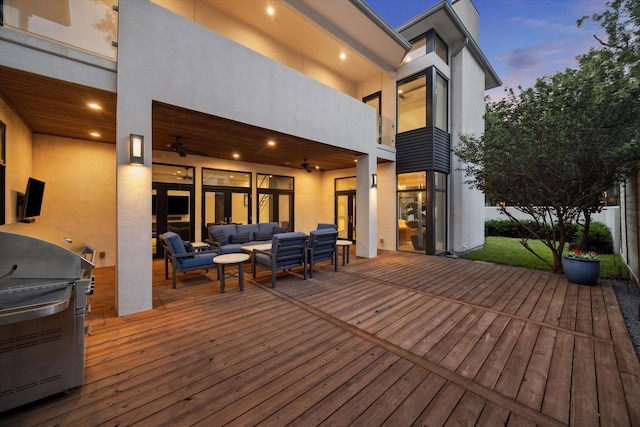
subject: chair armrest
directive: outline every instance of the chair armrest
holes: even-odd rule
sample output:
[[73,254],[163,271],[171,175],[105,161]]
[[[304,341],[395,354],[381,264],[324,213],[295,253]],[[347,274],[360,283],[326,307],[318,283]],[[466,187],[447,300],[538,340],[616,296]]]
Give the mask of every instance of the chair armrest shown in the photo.
[[274,254],[270,251],[263,250],[257,249],[253,249],[254,253],[260,253],[266,255],[270,256],[268,257],[273,257]]
[[208,238],[204,241],[208,244],[216,247],[219,248],[221,247],[221,244],[219,242],[209,238]]

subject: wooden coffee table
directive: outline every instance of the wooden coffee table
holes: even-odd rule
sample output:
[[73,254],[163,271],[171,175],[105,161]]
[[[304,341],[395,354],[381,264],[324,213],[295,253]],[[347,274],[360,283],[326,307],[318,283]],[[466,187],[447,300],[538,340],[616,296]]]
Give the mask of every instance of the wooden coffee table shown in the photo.
[[[218,271],[220,283],[220,289],[221,293],[225,293],[225,274],[224,269],[225,265],[238,265],[238,273],[237,273],[239,281],[240,291],[244,291],[244,263],[249,259],[249,255],[245,253],[235,253],[229,254],[219,255],[213,258],[213,262],[218,265]],[[236,274],[232,273],[227,276],[230,277],[234,276]]]

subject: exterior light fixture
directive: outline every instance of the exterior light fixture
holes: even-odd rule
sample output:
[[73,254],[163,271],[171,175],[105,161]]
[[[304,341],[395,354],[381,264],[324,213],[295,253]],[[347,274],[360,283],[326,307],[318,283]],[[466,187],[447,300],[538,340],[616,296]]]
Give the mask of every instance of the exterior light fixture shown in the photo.
[[377,174],[375,173],[374,172],[371,176],[371,188],[377,188]]
[[144,138],[142,135],[130,134],[129,141],[130,148],[129,152],[130,156],[129,163],[143,165],[144,163]]

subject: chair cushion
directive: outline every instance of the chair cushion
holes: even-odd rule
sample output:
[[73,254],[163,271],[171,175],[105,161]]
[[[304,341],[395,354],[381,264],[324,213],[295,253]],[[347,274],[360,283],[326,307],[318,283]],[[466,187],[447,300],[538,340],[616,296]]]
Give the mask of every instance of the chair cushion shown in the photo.
[[288,233],[289,231],[288,229],[283,227],[276,226],[273,228],[273,232],[274,236],[275,234]]
[[319,223],[317,227],[318,230],[325,229],[331,229],[337,231],[338,228],[336,224],[320,223]]
[[233,244],[238,243],[245,243],[250,241],[251,240],[249,231],[245,233],[241,233],[235,234],[229,236],[229,243]]
[[273,235],[273,233],[271,232],[257,232],[255,233],[254,234],[254,240],[259,241],[269,241],[272,239]]
[[186,269],[198,267],[204,267],[209,266],[213,267],[213,257],[210,253],[205,255],[196,255],[192,257],[184,258],[180,259],[180,264],[182,268]]
[[168,232],[164,234],[168,239],[168,244],[171,245],[170,251],[177,255],[183,254],[187,252],[184,245],[183,241],[179,235],[173,232]]
[[229,243],[228,242],[227,237],[222,229],[215,229],[211,234],[212,239],[217,242],[222,246],[223,246]]
[[195,252],[195,249],[189,241],[184,241],[183,243],[187,252]]

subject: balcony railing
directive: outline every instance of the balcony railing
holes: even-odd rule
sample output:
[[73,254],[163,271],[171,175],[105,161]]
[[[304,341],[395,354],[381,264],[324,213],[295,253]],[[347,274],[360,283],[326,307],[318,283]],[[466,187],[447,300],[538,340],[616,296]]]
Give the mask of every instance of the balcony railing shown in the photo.
[[377,115],[377,143],[383,145],[394,147],[395,145],[395,124],[394,120],[388,117],[381,115]]
[[114,7],[118,5],[118,0],[69,0],[47,1],[19,0],[3,0],[3,26],[23,31],[51,41],[83,50],[112,60],[116,60],[117,28],[118,17]]

